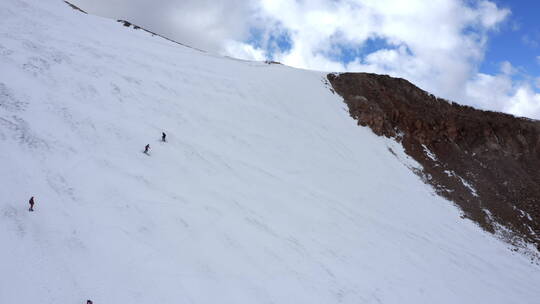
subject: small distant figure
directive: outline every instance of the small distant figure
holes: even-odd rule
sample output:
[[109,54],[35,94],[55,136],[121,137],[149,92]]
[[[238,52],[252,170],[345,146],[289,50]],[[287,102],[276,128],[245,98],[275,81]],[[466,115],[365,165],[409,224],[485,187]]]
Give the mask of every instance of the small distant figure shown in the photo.
[[89,300],[87,300],[86,304],[93,304],[93,301]]
[[162,142],[166,142],[166,133],[162,132]]
[[145,147],[144,152],[146,154],[148,154],[150,147],[150,146],[148,143]]
[[32,196],[29,201],[30,206],[29,211],[32,212],[34,211],[33,207],[35,203],[34,201],[34,197]]

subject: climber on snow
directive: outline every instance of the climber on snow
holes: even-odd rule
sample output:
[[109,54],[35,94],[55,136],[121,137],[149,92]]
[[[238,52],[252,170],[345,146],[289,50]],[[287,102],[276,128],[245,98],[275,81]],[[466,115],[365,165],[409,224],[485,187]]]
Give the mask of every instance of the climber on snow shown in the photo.
[[166,142],[166,133],[162,132],[162,142]]
[[29,201],[30,206],[29,211],[32,212],[34,211],[33,207],[35,202],[34,201],[34,197],[32,196]]
[[144,152],[146,154],[148,154],[150,147],[150,146],[148,143],[145,147]]

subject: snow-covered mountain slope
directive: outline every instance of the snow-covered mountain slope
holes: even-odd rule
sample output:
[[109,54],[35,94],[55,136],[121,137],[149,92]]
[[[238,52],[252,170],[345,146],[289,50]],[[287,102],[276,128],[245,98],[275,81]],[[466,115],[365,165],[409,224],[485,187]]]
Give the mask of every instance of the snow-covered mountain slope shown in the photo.
[[[537,303],[540,296],[540,269],[471,222],[461,219],[458,209],[437,195],[408,168],[417,165],[398,144],[355,124],[341,98],[326,87],[324,74],[275,65],[222,58],[189,49],[141,31],[128,30],[114,21],[79,13],[58,0],[7,0],[0,3],[0,303],[82,303],[91,298],[95,304],[115,303]],[[35,213],[27,212],[29,197],[36,196]],[[152,145],[149,157],[141,152],[146,144]],[[168,143],[160,142],[161,131],[168,133]]]

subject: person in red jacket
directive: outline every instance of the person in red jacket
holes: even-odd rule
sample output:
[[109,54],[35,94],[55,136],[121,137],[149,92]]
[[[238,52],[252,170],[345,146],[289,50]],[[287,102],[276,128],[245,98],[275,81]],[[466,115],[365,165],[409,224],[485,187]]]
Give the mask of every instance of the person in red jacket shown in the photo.
[[35,202],[34,201],[34,197],[32,196],[29,201],[30,206],[29,211],[32,212],[34,211],[33,207]]

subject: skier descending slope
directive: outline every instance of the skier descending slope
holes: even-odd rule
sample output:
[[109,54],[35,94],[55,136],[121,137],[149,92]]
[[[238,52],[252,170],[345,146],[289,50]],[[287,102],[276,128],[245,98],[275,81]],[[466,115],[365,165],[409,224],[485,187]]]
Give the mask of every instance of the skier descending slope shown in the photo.
[[162,142],[166,142],[166,133],[162,132]]
[[150,147],[150,146],[148,143],[145,147],[143,154],[144,153],[148,155]]
[[34,211],[33,207],[35,203],[34,201],[34,197],[32,196],[29,201],[30,206],[29,211],[32,212]]

